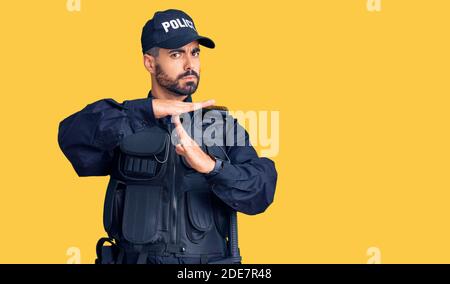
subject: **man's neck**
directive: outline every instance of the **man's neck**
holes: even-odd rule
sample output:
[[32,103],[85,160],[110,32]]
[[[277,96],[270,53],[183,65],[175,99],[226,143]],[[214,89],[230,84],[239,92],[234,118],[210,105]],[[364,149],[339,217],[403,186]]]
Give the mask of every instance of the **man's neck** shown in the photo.
[[152,94],[154,98],[161,99],[172,100],[183,101],[186,99],[187,95],[183,96],[180,96],[171,92],[164,88],[163,88],[158,84],[153,83],[152,86]]

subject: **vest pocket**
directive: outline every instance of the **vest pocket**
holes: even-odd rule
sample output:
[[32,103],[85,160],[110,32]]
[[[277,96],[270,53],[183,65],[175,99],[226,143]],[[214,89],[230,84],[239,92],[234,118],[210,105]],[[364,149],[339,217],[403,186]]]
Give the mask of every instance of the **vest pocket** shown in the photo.
[[122,211],[124,195],[124,191],[125,185],[122,183],[112,178],[111,178],[109,182],[105,198],[103,216],[103,222],[105,230],[110,235],[116,238],[120,236],[121,232],[120,232],[122,221]]
[[214,210],[214,221],[217,229],[220,234],[223,238],[227,238],[229,233],[229,228],[230,210],[228,206],[216,196],[212,196],[212,202]]
[[211,201],[210,192],[190,191],[186,193],[186,197],[188,221],[186,223],[186,232],[188,237],[193,243],[197,243],[201,241],[211,229],[213,224],[213,211]]
[[167,162],[170,144],[170,135],[159,127],[152,127],[145,130],[128,136],[123,139],[120,145],[120,150],[118,166],[120,175],[126,179],[131,180],[142,180],[140,181],[152,180],[163,176],[167,166]]
[[122,227],[123,235],[127,241],[137,244],[154,243],[160,239],[159,233],[157,235],[160,216],[161,196],[163,186],[145,185],[128,185],[126,189]]

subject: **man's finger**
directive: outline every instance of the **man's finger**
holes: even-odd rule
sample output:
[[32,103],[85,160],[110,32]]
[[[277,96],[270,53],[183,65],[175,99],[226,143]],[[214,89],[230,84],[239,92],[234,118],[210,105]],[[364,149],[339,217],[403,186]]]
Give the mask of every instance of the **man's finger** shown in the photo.
[[202,108],[203,108],[214,105],[215,104],[215,100],[213,99],[208,100],[203,102],[201,102],[202,106]]
[[180,125],[181,125],[181,121],[179,115],[172,115],[172,121],[175,125],[176,127]]
[[182,125],[179,115],[173,115],[172,118],[172,122],[174,123],[176,132],[178,136],[180,139],[184,138],[187,133],[185,131]]
[[190,146],[192,144],[192,140],[185,130],[180,120],[180,118],[178,115],[174,115],[173,117],[172,115],[172,120],[175,125],[175,128],[177,136],[178,136],[179,142],[186,146]]
[[188,111],[193,111],[204,108],[210,106],[214,105],[215,104],[215,100],[213,99],[205,101],[196,103],[190,103],[188,106]]
[[186,152],[182,145],[181,144],[177,144],[175,147],[176,153],[183,156],[187,153]]

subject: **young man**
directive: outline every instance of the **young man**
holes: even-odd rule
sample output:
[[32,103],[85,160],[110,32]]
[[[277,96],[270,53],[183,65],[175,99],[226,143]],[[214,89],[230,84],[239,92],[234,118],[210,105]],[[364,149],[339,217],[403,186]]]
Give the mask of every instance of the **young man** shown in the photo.
[[[191,137],[178,116],[188,113],[193,117],[193,111],[214,105],[214,99],[194,104],[191,98],[198,86],[200,78],[200,45],[213,49],[215,45],[211,39],[199,36],[193,21],[186,13],[174,9],[158,12],[144,26],[141,39],[144,64],[151,76],[152,88],[147,98],[125,101],[120,104],[111,99],[100,100],[89,105],[61,122],[58,137],[59,145],[79,176],[111,176],[105,200],[104,215],[104,225],[109,237],[100,241],[98,248],[100,263],[191,263],[236,262],[240,255],[230,255],[230,216],[236,211],[251,215],[261,213],[273,202],[276,184],[277,174],[273,161],[266,158],[259,158],[250,143],[247,132],[232,118],[230,127],[222,129],[225,136],[233,136],[232,143],[214,144],[200,143]],[[101,247],[105,240],[114,242],[112,247]],[[170,144],[172,132],[176,134],[176,142]],[[199,127],[204,130],[208,125],[203,124]],[[226,114],[222,117],[229,120],[230,116]]]

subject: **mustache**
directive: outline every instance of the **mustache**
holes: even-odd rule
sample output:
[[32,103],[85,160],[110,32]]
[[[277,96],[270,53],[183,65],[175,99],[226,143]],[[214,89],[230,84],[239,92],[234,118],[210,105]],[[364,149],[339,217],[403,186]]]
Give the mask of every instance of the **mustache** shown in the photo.
[[190,71],[187,71],[184,73],[180,75],[179,75],[177,79],[182,79],[184,77],[191,76],[195,76],[198,80],[199,78],[199,74],[197,72],[193,70],[188,70]]

